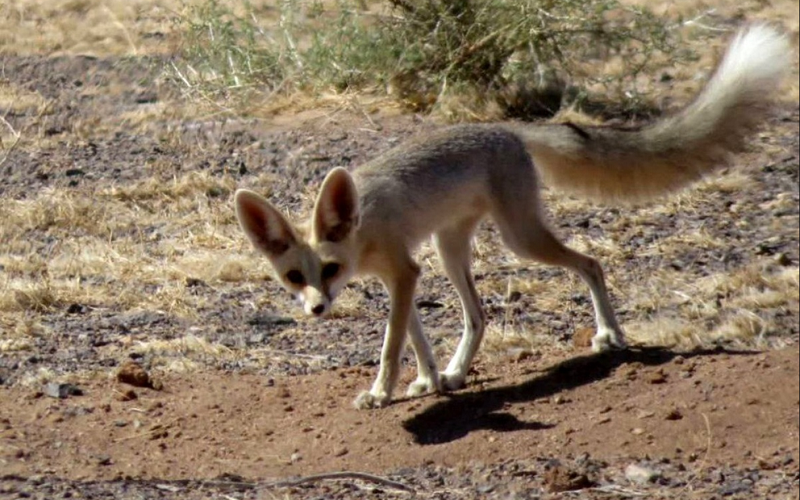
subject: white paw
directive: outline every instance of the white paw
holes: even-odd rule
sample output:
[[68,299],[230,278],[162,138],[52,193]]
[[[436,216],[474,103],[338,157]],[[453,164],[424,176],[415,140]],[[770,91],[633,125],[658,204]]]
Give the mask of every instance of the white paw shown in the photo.
[[410,384],[406,393],[408,397],[416,397],[428,394],[441,392],[441,386],[438,375],[439,374],[435,374],[434,377],[427,377],[419,376],[416,381]]
[[389,394],[384,392],[374,393],[370,391],[364,391],[355,399],[354,404],[355,408],[361,410],[380,408],[387,406],[391,400]]
[[601,329],[596,333],[592,339],[592,352],[599,353],[614,350],[622,350],[626,349],[628,345],[623,332],[609,329]]
[[466,375],[462,373],[458,372],[452,372],[448,371],[446,372],[442,372],[440,375],[441,384],[444,389],[450,391],[454,391],[460,389],[465,386]]

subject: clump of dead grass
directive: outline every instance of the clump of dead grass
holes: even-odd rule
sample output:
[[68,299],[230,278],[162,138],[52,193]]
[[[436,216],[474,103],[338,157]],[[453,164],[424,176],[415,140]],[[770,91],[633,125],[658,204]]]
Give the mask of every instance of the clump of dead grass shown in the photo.
[[[192,278],[210,283],[264,279],[255,259],[238,255],[242,243],[235,229],[230,200],[234,182],[228,177],[217,178],[207,174],[191,173],[166,182],[147,179],[127,186],[98,189],[92,196],[66,189],[43,190],[23,200],[0,199],[0,238],[4,243],[0,259],[3,272],[0,276],[0,312],[17,314],[44,313],[63,308],[71,304],[84,304],[122,310],[137,307],[145,307],[182,317],[192,317],[204,298],[187,293],[186,280]],[[44,252],[40,241],[51,241]]]
[[55,55],[86,54],[100,57],[111,55],[133,56],[142,54],[163,53],[171,45],[160,35],[169,34],[171,13],[182,10],[183,4],[180,0],[145,0],[134,2],[126,0],[8,0],[0,3],[0,52],[24,55],[35,53],[45,53]]
[[769,260],[755,262],[732,272],[721,272],[691,282],[678,272],[665,272],[652,277],[648,282],[647,298],[629,301],[626,305],[631,310],[639,311],[639,318],[628,326],[629,333],[633,339],[646,345],[656,345],[685,348],[716,345],[720,343],[763,348],[772,347],[773,342],[781,342],[772,317],[779,312],[797,315],[800,298],[798,279],[799,270],[796,266],[782,267]]

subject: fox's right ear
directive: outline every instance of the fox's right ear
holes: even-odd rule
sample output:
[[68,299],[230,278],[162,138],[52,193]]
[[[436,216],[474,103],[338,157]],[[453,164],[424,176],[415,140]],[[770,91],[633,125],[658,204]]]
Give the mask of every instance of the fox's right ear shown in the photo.
[[268,201],[263,197],[249,190],[241,189],[235,192],[234,200],[237,218],[242,229],[256,248],[271,257],[277,257],[281,255],[292,245],[297,242],[291,225],[279,211]]

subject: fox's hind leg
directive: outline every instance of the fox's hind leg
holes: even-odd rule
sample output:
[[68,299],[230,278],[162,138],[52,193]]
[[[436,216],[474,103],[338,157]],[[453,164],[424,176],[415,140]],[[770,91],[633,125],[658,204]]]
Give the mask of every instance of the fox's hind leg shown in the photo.
[[452,390],[460,388],[464,385],[470,366],[483,338],[485,325],[485,317],[475,285],[471,270],[471,239],[479,218],[471,218],[439,231],[434,235],[434,244],[443,264],[444,270],[456,289],[462,305],[464,318],[464,332],[454,355],[446,369],[441,375],[441,383],[444,388]]
[[499,227],[504,241],[510,249],[520,256],[547,264],[564,267],[577,273],[590,288],[597,325],[597,330],[592,340],[592,348],[596,353],[614,348],[622,349],[626,347],[625,335],[618,323],[609,298],[601,265],[594,259],[571,249],[562,244],[551,231],[543,220],[535,188],[532,194],[514,199],[514,194],[520,193],[519,185],[507,189],[505,194],[512,193],[511,196],[500,196],[501,203],[494,207],[493,216]]

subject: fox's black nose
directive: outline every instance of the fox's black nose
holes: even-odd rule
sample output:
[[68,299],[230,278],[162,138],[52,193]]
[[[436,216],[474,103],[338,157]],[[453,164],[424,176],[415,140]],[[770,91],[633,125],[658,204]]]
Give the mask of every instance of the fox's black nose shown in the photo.
[[325,311],[325,305],[323,304],[317,304],[319,305],[315,305],[312,309],[312,313],[317,316],[322,315]]

